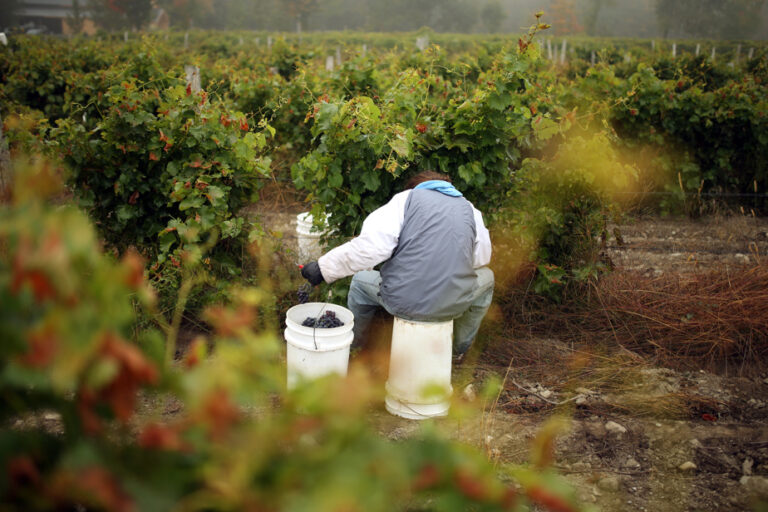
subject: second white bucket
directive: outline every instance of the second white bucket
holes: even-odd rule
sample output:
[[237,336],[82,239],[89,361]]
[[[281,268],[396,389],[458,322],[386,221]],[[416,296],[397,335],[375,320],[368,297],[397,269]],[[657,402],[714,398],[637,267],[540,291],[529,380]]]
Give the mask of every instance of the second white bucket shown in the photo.
[[297,245],[299,261],[303,263],[316,260],[323,254],[321,243],[321,238],[325,233],[325,229],[319,230],[314,228],[314,219],[311,213],[305,212],[297,215],[296,220]]
[[[287,387],[292,390],[301,380],[309,380],[332,374],[347,375],[349,352],[353,339],[354,314],[343,306],[327,303],[306,303],[289,308],[286,315],[286,328],[284,334],[287,344]],[[344,325],[333,328],[320,328],[306,327],[301,325],[307,317],[318,317],[327,311],[333,311]]]
[[385,401],[386,409],[392,414],[409,419],[419,420],[447,415],[450,405],[449,399],[452,393],[451,376],[453,321],[431,323],[410,321],[394,317],[388,381],[386,385],[387,395]]

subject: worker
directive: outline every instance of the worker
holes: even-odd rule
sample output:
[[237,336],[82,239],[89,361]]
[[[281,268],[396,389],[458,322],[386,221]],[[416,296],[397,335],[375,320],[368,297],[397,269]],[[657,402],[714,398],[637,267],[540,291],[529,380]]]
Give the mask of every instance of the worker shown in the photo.
[[[348,308],[354,315],[354,347],[363,347],[366,330],[377,311],[382,308],[392,315],[407,320],[421,322],[440,322],[454,320],[453,354],[459,360],[470,347],[492,300],[494,281],[493,272],[487,267],[491,258],[491,245],[489,233],[483,222],[482,215],[452,184],[449,176],[432,171],[424,171],[412,177],[406,184],[405,190],[394,195],[389,202],[373,212],[365,219],[359,236],[329,251],[318,259],[303,266],[301,273],[313,286],[353,275],[347,301]],[[380,271],[370,270],[381,263]]]

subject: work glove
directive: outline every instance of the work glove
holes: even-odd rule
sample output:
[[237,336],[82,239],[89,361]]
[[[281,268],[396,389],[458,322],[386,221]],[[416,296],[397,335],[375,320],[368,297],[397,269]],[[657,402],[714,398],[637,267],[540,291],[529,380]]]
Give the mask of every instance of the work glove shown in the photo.
[[324,279],[317,261],[313,261],[302,266],[301,271],[302,276],[309,281],[312,286],[316,286],[325,281]]

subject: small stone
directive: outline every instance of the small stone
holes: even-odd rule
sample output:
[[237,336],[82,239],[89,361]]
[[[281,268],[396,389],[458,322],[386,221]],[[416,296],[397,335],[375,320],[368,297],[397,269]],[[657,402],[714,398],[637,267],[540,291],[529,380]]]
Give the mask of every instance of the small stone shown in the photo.
[[768,500],[768,478],[760,476],[743,476],[740,480],[740,482],[748,491],[759,499]]
[[[591,390],[583,387],[579,387],[575,389],[576,394],[589,395],[595,393]],[[768,382],[768,379],[766,379],[767,380]]]
[[628,431],[624,426],[612,421],[608,421],[605,425],[605,429],[610,433],[619,436],[624,434]]
[[587,462],[580,462],[582,461],[574,463],[571,467],[572,471],[580,472],[589,471],[591,468],[591,464]]
[[474,402],[476,400],[477,396],[475,389],[473,384],[468,384],[463,390],[463,396],[466,400],[470,402]]
[[747,457],[744,461],[742,465],[742,469],[743,475],[748,476],[752,475],[753,471],[754,461],[751,457]]
[[764,384],[768,385],[768,377],[766,377],[763,381]]
[[691,445],[695,448],[703,448],[703,446],[701,442],[697,439],[694,438],[689,441]]
[[598,488],[605,491],[618,491],[620,486],[620,481],[618,477],[614,476],[607,476],[600,479],[597,483]]
[[687,472],[695,470],[697,468],[696,464],[691,461],[687,461],[677,467],[680,471]]
[[61,420],[61,416],[59,413],[55,412],[48,412],[43,415],[43,419],[47,421],[57,421]]
[[576,398],[575,403],[577,405],[583,405],[587,403],[587,399],[585,396],[581,395]]
[[596,421],[590,421],[584,423],[584,429],[586,433],[598,439],[604,438],[607,434],[606,426],[602,422]]
[[635,459],[631,457],[626,460],[626,461],[624,465],[626,468],[633,469],[639,469],[641,466],[639,462]]

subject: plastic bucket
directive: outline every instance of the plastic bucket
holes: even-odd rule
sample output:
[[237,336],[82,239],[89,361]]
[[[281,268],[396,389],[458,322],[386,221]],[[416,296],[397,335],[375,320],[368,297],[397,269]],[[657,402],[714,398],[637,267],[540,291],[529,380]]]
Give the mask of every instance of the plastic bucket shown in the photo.
[[[310,380],[334,373],[343,376],[347,374],[350,347],[353,340],[354,315],[348,309],[334,304],[313,302],[294,306],[288,310],[284,335],[287,345],[287,387],[292,390],[301,380]],[[334,328],[320,328],[306,327],[301,324],[308,317],[316,317],[329,310],[334,312],[344,325]]]
[[388,380],[386,384],[387,395],[385,401],[386,408],[391,414],[410,419],[418,420],[447,415],[450,405],[449,398],[452,393],[451,378],[453,321],[428,323],[410,321],[395,317],[393,329]]
[[323,254],[322,248],[320,244],[320,240],[327,230],[323,229],[319,231],[314,229],[313,216],[308,212],[297,214],[296,221],[297,245],[299,261],[306,262],[316,260]]

